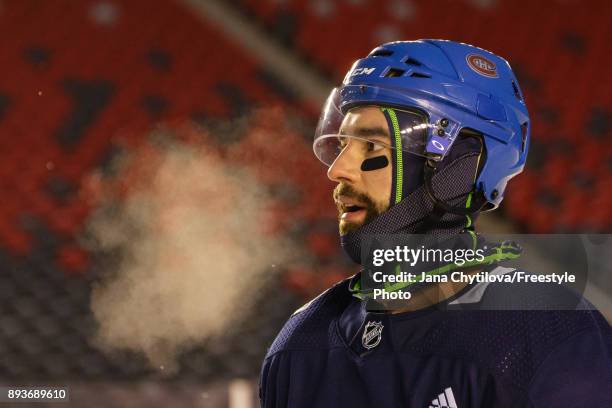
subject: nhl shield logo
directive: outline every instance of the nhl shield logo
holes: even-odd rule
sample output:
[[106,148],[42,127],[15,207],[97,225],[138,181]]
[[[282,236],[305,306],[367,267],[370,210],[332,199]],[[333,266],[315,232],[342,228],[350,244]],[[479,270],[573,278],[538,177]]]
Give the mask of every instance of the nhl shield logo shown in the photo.
[[366,325],[363,332],[362,339],[362,343],[363,347],[367,349],[371,349],[375,347],[380,343],[382,336],[382,331],[383,327],[382,322],[375,322],[370,321]]

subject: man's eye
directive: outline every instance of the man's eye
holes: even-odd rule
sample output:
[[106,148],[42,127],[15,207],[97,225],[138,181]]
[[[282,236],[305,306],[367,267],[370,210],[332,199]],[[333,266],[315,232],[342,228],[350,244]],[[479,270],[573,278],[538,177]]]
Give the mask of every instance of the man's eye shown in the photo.
[[377,143],[371,142],[367,142],[367,151],[370,152],[375,152],[380,150],[383,149],[383,146]]

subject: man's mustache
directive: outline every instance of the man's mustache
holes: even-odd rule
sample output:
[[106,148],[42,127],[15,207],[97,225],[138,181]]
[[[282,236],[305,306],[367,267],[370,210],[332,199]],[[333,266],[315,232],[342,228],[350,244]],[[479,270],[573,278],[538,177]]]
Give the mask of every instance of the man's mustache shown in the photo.
[[336,186],[333,192],[333,198],[337,208],[339,212],[343,212],[342,204],[338,200],[340,196],[344,196],[355,200],[362,204],[368,211],[376,210],[376,205],[373,199],[368,195],[364,193],[358,191],[350,185],[341,183]]

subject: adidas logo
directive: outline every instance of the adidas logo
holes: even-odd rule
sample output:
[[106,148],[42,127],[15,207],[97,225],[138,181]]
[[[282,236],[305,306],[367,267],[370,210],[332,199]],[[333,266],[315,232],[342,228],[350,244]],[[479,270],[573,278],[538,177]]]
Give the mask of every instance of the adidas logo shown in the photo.
[[449,387],[444,390],[444,392],[438,395],[436,399],[435,397],[428,408],[458,408],[451,388]]

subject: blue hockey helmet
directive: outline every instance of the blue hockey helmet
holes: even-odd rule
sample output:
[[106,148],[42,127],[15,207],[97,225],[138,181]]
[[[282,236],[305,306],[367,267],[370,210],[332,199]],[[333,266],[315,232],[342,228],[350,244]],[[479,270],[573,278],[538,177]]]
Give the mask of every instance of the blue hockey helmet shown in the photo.
[[317,157],[327,165],[331,165],[341,150],[338,145],[339,128],[345,115],[354,107],[371,105],[396,108],[405,112],[404,119],[394,124],[398,143],[390,143],[391,148],[399,146],[401,150],[426,158],[428,164],[434,167],[443,161],[461,131],[468,129],[481,134],[486,159],[475,181],[475,191],[481,193],[488,209],[496,208],[502,200],[507,182],[523,170],[528,150],[530,135],[529,115],[517,80],[508,62],[495,54],[471,45],[445,40],[420,40],[387,43],[376,48],[366,57],[355,62],[340,87],[334,89],[328,98],[318,124],[313,147]]

